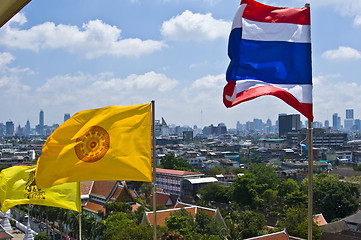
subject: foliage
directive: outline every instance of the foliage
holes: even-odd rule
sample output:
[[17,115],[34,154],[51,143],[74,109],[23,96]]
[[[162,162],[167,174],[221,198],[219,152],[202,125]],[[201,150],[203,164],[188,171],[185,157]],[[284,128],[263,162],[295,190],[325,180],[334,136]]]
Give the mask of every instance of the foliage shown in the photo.
[[104,206],[106,210],[106,215],[110,215],[115,213],[116,212],[121,212],[128,213],[132,211],[132,209],[131,205],[123,202],[107,202],[109,203],[105,203]]
[[[300,238],[307,239],[308,237],[308,221],[306,220],[297,225],[292,235]],[[317,240],[319,240],[321,237],[322,231],[319,226],[315,223],[313,221],[312,226],[312,239]]]
[[356,171],[361,171],[361,164],[352,168],[355,170]]
[[135,239],[144,240],[152,239],[153,235],[153,228],[148,225],[138,224],[133,220],[128,219],[125,213],[117,212],[107,218],[105,222],[106,228],[103,233],[101,239],[118,240],[131,240]]
[[166,221],[166,225],[170,232],[177,232],[181,235],[186,239],[191,239],[217,240],[224,239],[227,233],[227,229],[226,229],[214,219],[211,218],[208,214],[201,210],[197,212],[193,220],[193,216],[184,209],[181,210],[172,214]]
[[[347,216],[356,211],[358,206],[357,201],[359,194],[359,190],[356,184],[340,181],[339,177],[335,175],[331,175],[324,173],[313,176],[313,189],[314,211],[323,214],[326,220],[329,222],[336,218],[343,218]],[[307,192],[307,178],[302,183],[303,190]]]
[[193,234],[194,232],[195,227],[195,223],[191,214],[187,212],[183,207],[181,210],[173,213],[171,215],[166,221],[166,225],[170,231],[175,231],[186,237]]
[[145,182],[140,186],[140,190],[144,195],[144,196],[146,203],[149,203],[150,202],[150,198],[152,191],[153,187],[152,183]]
[[236,179],[233,183],[231,189],[231,199],[236,202],[243,205],[244,206],[248,206],[252,208],[255,208],[258,201],[259,201],[259,197],[257,192],[255,189],[259,188],[258,187],[255,180],[254,179],[251,174],[248,173],[244,175],[236,178]]
[[279,185],[281,181],[281,180],[274,171],[274,169],[265,165],[265,164],[261,163],[259,164],[251,164],[247,172],[252,174],[252,176],[256,183],[258,187],[259,187],[257,191],[260,193],[268,189],[276,189],[277,185]]
[[202,200],[206,201],[204,202],[209,202],[214,201],[222,203],[228,203],[230,198],[229,193],[229,187],[226,187],[218,183],[209,183],[204,187],[198,190],[198,192],[201,196]]
[[34,238],[34,240],[50,240],[50,237],[44,233],[41,233],[37,234]]
[[265,215],[248,210],[244,211],[241,210],[239,205],[235,204],[231,204],[229,211],[229,213],[225,218],[226,223],[229,229],[229,239],[240,239],[249,238],[261,235],[265,233],[263,229],[266,225]]
[[220,174],[225,174],[226,172],[225,168],[221,165],[217,165],[213,167],[208,169],[206,172],[207,175],[210,176],[214,176]]
[[288,209],[287,210],[285,213],[284,217],[280,220],[279,225],[280,227],[285,228],[286,228],[288,233],[292,236],[295,232],[295,230],[299,224],[305,221],[307,221],[307,212],[308,214],[307,208],[306,208],[302,206],[296,206]]
[[160,163],[160,167],[163,168],[168,169],[181,170],[185,171],[192,170],[192,165],[186,160],[182,158],[178,157],[176,157],[172,152],[171,154],[167,154],[161,158]]

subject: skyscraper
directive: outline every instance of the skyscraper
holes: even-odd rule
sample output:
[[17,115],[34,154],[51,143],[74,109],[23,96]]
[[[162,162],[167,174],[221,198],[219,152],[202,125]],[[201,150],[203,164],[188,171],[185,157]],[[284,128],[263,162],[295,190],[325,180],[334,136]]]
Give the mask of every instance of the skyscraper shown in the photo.
[[24,130],[24,134],[25,136],[29,136],[31,132],[31,128],[29,120],[27,120]]
[[332,116],[332,125],[333,129],[338,130],[340,129],[341,122],[340,118],[337,113],[334,113]]
[[354,124],[354,110],[352,109],[346,109],[346,119],[344,121],[344,126],[345,130],[351,130],[351,129]]
[[346,109],[346,119],[354,119],[354,110],[352,109]]
[[279,119],[278,117],[279,123],[279,135],[280,137],[284,136],[289,132],[302,129],[301,128],[300,125],[300,115],[298,114],[294,114],[290,115],[279,115]]
[[36,129],[39,135],[44,135],[44,113],[42,109],[39,113],[39,123],[36,127]]
[[70,114],[69,113],[65,113],[64,116],[64,122],[68,120],[70,118]]
[[7,121],[5,125],[6,125],[6,136],[14,136],[14,129],[15,131],[14,127],[14,123],[10,120],[11,121]]

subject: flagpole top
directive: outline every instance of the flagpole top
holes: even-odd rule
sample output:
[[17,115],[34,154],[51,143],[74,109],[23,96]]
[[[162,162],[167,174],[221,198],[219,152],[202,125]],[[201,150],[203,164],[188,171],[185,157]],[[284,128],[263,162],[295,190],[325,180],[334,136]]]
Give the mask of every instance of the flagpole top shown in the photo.
[[307,3],[306,2],[305,7],[309,8],[310,7],[310,3]]

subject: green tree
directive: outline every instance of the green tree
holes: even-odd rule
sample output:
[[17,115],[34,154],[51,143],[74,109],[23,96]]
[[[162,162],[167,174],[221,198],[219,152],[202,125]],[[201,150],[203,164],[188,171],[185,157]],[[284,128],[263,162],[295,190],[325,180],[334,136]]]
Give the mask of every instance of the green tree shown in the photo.
[[[313,176],[313,201],[314,211],[318,213],[322,213],[328,222],[330,222],[336,218],[343,218],[349,215],[357,210],[358,205],[357,201],[359,196],[359,190],[356,184],[341,181],[337,175],[332,175],[324,173]],[[302,182],[302,186],[305,192],[307,191],[308,183],[307,178]]]
[[276,189],[276,187],[281,183],[282,179],[278,177],[276,173],[274,172],[274,168],[269,167],[262,163],[258,164],[251,164],[247,172],[251,174],[257,185],[259,194],[262,194],[265,190],[270,189]]
[[231,190],[231,197],[234,201],[243,205],[244,206],[248,206],[254,209],[259,201],[258,192],[254,189],[257,189],[256,181],[252,178],[252,175],[248,173],[242,176],[236,178],[236,180],[232,183]]
[[171,215],[166,221],[166,225],[170,231],[174,231],[178,232],[185,237],[193,235],[195,228],[195,223],[193,218],[191,214],[187,212],[183,207],[181,210],[173,213]]
[[130,213],[132,210],[132,209],[131,205],[123,202],[107,202],[109,203],[105,203],[104,206],[106,211],[106,215],[110,215],[115,213],[116,212]]
[[214,176],[220,174],[225,174],[226,171],[224,167],[220,165],[217,165],[213,167],[208,169],[206,172],[206,174],[210,176]]
[[152,183],[144,182],[140,187],[140,191],[144,194],[145,202],[148,203],[150,202],[150,198],[153,188],[153,187]]
[[[138,224],[133,220],[127,218],[126,214],[121,212],[117,212],[106,219],[105,224],[105,229],[101,238],[101,239],[118,240],[131,240],[135,239],[140,240],[148,240],[153,238],[153,229],[150,225]],[[161,236],[164,231],[160,227],[159,236]]]
[[37,234],[34,238],[34,240],[50,240],[50,237],[44,233],[41,233]]
[[[298,224],[295,229],[293,234],[292,235],[300,238],[307,239],[308,237],[308,222],[307,220]],[[317,224],[313,222],[312,225],[312,239],[317,240],[321,239],[322,231],[320,228]]]
[[225,218],[225,220],[229,230],[229,239],[234,239],[234,240],[238,239],[249,238],[265,234],[264,233],[263,229],[267,223],[263,214],[257,213],[253,211],[248,210],[244,211],[241,210],[239,205],[235,204],[231,204],[227,215]]
[[307,221],[307,212],[308,214],[307,208],[306,208],[302,206],[294,206],[296,207],[292,207],[286,210],[284,217],[279,221],[279,226],[282,228],[286,228],[288,233],[291,235],[293,235],[296,231],[297,226],[301,223],[305,221]]
[[222,203],[228,203],[230,198],[229,193],[229,187],[226,187],[218,183],[209,183],[204,187],[199,189],[198,192],[201,196],[202,200],[206,201],[204,202],[209,202],[214,201]]
[[192,170],[192,165],[186,160],[182,158],[178,157],[176,157],[172,152],[171,154],[167,154],[161,158],[160,163],[160,167],[163,168],[168,169],[181,170],[185,171]]

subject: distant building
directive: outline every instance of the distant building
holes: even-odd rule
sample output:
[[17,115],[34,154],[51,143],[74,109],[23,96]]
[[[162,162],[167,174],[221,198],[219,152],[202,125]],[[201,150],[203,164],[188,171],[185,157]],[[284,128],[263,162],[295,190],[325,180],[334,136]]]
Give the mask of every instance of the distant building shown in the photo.
[[64,122],[68,120],[69,118],[70,120],[70,116],[71,117],[69,113],[65,113],[64,116]]
[[332,124],[333,129],[338,130],[341,128],[341,120],[337,113],[334,113],[332,117],[333,125]]
[[14,127],[14,123],[11,121],[7,121],[5,125],[6,127],[6,131],[5,135],[8,136],[14,136],[14,131],[15,131]]
[[[347,134],[333,131],[327,131],[324,129],[313,129],[313,135],[312,140],[314,148],[315,147],[329,147],[338,149],[347,143]],[[302,141],[305,145],[306,144],[308,143],[304,141],[307,137],[307,129],[302,129],[302,130],[294,132],[288,132],[286,136],[288,146],[289,145],[290,146],[299,145]]]
[[350,131],[352,128],[354,124],[354,114],[353,109],[346,109],[346,119],[344,121],[344,126],[345,130]]
[[155,120],[155,136],[158,137],[160,136],[167,137],[171,134],[170,133],[169,128],[163,117],[162,118],[161,122],[160,120]]
[[292,131],[296,131],[301,129],[300,124],[300,115],[298,114],[294,114],[292,115],[279,115],[279,119],[278,117],[279,123],[279,136],[282,137],[286,136],[287,133]]
[[29,120],[28,119],[24,128],[24,135],[26,136],[30,136],[31,132],[31,128]]

